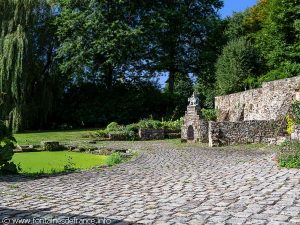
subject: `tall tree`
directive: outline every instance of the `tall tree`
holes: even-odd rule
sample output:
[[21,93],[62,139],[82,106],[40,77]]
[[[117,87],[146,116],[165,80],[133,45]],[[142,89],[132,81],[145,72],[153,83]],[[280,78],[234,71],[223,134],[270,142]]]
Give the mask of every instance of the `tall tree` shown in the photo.
[[298,0],[264,0],[259,5],[259,11],[263,16],[261,22],[261,28],[256,35],[256,42],[265,57],[270,72],[265,76],[265,80],[295,76],[299,75],[300,71],[300,4]]
[[144,19],[145,34],[150,41],[146,47],[148,48],[148,64],[150,72],[164,72],[168,73],[168,87],[171,94],[174,90],[175,78],[176,78],[175,74],[184,74],[185,76],[190,73],[195,73],[199,72],[199,60],[203,60],[202,56],[205,54],[205,47],[209,39],[208,37],[211,31],[215,29],[214,25],[217,18],[217,10],[222,7],[222,2],[219,0],[210,0],[206,1],[200,0],[172,0],[164,1],[157,0],[153,1],[149,1],[147,5],[148,11]]
[[246,37],[242,37],[229,42],[226,46],[225,46],[221,55],[218,60],[216,66],[217,86],[217,90],[218,94],[227,94],[235,92],[242,91],[249,88],[253,84],[255,80],[260,74],[260,59],[253,45],[248,41]]
[[0,3],[0,65],[0,91],[5,94],[1,106],[1,116],[8,121],[8,126],[15,132],[28,128],[34,124],[41,125],[46,119],[47,115],[51,109],[53,92],[50,87],[54,88],[53,76],[50,79],[50,72],[53,68],[51,67],[54,49],[51,33],[51,29],[46,24],[51,13],[51,9],[46,0],[21,0],[2,0]]
[[105,83],[107,88],[110,89],[116,79],[123,79],[125,73],[129,71],[134,62],[132,59],[136,58],[137,49],[139,45],[139,35],[141,31],[139,25],[139,16],[138,18],[139,8],[138,1],[108,0],[103,1],[93,0],[74,1],[70,0],[57,0],[56,2],[59,9],[59,15],[56,20],[58,28],[57,34],[61,43],[57,58],[62,61],[60,67],[63,72],[76,77],[76,81],[88,81]]

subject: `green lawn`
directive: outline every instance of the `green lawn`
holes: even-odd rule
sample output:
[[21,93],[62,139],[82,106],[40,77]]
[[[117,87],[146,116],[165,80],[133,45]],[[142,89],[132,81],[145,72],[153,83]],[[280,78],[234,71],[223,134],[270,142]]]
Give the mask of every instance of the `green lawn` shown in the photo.
[[70,166],[75,169],[88,169],[99,165],[106,164],[109,157],[110,156],[96,155],[86,153],[82,153],[62,151],[63,152],[40,152],[18,153],[14,154],[13,158],[13,162],[18,165],[19,164],[21,168],[21,173],[29,174],[42,173],[55,173],[59,172],[66,171],[65,167],[66,165]]
[[17,142],[19,145],[40,144],[41,141],[49,140],[58,141],[63,141],[82,140],[87,138],[83,136],[86,136],[95,131],[96,130],[68,130],[70,131],[65,131],[37,132],[31,132],[16,134],[13,136],[16,138]]

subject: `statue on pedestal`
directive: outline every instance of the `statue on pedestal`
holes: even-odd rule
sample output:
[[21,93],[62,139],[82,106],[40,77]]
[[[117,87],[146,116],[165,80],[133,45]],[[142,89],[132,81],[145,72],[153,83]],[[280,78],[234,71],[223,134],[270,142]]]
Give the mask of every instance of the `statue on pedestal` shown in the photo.
[[199,99],[194,91],[193,94],[189,99],[188,97],[189,105],[190,106],[198,106],[199,104]]

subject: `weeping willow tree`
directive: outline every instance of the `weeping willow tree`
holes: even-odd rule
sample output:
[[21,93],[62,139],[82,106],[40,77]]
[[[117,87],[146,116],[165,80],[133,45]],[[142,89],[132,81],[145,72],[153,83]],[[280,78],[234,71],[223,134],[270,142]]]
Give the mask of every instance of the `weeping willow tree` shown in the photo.
[[45,121],[45,116],[51,107],[52,101],[52,96],[46,84],[52,83],[49,79],[51,59],[53,50],[52,40],[49,40],[49,33],[45,21],[47,21],[50,14],[50,8],[46,0],[0,0],[0,91],[2,94],[0,109],[2,119],[7,120],[7,126],[14,132],[18,132],[24,129],[30,128],[32,123],[40,124],[41,116]]

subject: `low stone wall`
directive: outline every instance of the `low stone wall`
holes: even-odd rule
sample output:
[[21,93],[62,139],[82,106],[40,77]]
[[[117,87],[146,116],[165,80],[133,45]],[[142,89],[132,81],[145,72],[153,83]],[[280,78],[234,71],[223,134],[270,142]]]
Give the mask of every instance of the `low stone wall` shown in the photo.
[[199,141],[203,143],[207,143],[209,141],[208,139],[209,123],[208,121],[200,120],[200,126]]
[[300,140],[300,125],[294,125],[293,130],[291,135],[291,139],[294,140]]
[[230,122],[212,122],[212,120],[209,124],[209,146],[212,147],[235,144],[261,143],[271,143],[276,141],[277,136],[284,136],[286,128],[284,124],[279,121],[252,121]]
[[122,141],[127,139],[127,137],[123,134],[110,133],[109,136],[109,140],[112,141]]
[[176,139],[181,138],[181,130],[164,130],[164,138],[169,139]]
[[163,129],[139,129],[139,138],[142,140],[155,140],[164,139],[165,137],[165,130]]

